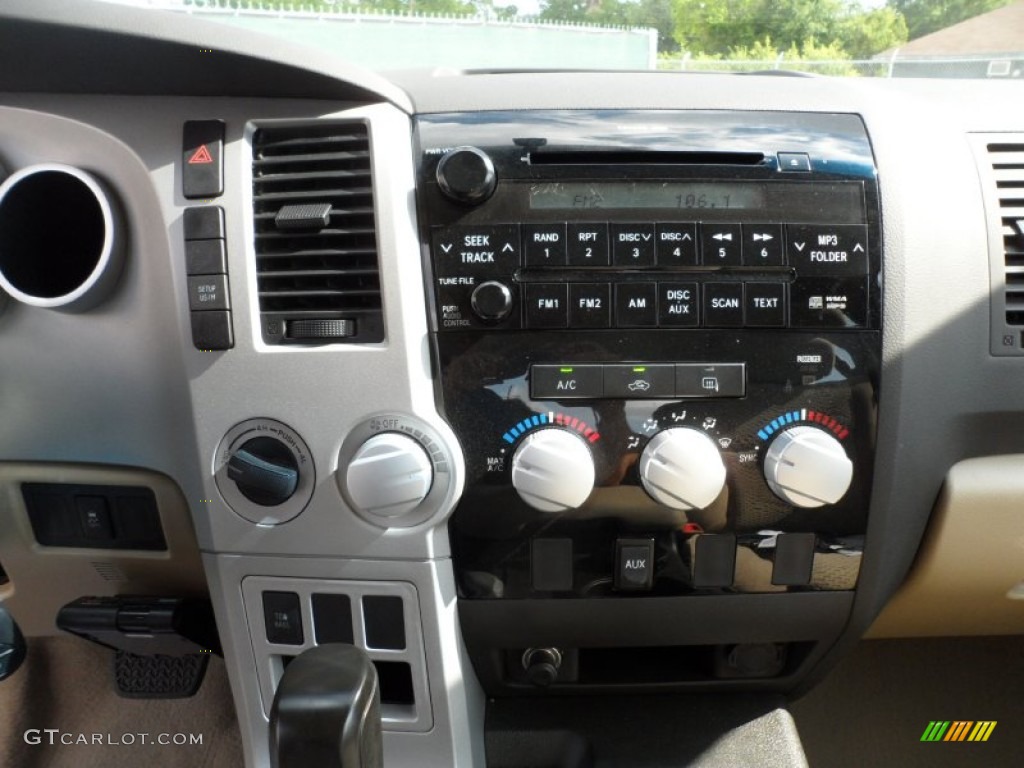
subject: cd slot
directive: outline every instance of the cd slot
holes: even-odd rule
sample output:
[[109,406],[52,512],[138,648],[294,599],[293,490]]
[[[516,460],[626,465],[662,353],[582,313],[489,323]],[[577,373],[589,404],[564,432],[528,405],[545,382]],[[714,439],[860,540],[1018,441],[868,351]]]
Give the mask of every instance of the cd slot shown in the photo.
[[632,165],[704,165],[757,166],[764,162],[765,154],[758,152],[681,151],[575,150],[538,150],[529,153],[529,162],[533,165],[587,165],[591,166]]

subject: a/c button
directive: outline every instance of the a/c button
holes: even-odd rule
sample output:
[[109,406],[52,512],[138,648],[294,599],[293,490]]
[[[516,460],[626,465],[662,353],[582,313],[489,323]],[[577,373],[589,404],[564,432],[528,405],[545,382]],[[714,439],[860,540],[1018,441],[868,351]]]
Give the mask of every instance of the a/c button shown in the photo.
[[603,394],[603,367],[599,365],[533,365],[530,370],[531,392],[532,399],[537,400],[576,398],[600,398]]

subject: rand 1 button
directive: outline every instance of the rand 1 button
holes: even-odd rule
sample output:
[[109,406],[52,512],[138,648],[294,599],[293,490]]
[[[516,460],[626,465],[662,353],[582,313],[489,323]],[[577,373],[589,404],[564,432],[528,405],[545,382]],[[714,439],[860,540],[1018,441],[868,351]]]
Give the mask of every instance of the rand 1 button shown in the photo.
[[699,325],[699,316],[698,287],[697,283],[671,283],[663,282],[658,284],[658,321],[660,326],[665,327],[673,326],[690,327]]
[[599,398],[603,396],[603,367],[599,365],[578,365],[574,364],[556,365],[538,365],[531,365],[530,372],[531,398],[537,400],[576,398]]
[[604,366],[604,396],[610,398],[640,399],[645,398],[670,398],[674,396],[675,388],[675,370],[673,364],[638,364],[609,364]]
[[743,262],[746,266],[761,267],[784,266],[784,254],[782,224],[743,224]]
[[704,283],[703,288],[703,311],[704,325],[710,327],[738,327],[743,325],[743,283]]
[[522,238],[526,267],[560,267],[566,265],[567,252],[566,245],[566,225],[562,223],[548,223],[532,225],[522,225]]
[[745,363],[681,363],[675,365],[676,387],[676,396],[708,398],[721,397],[742,397],[745,393]]
[[734,267],[742,264],[741,254],[742,250],[742,233],[740,224],[716,223],[702,223],[701,228],[702,258],[704,266]]
[[568,286],[564,284],[527,284],[525,288],[525,323],[528,328],[566,328],[568,319]]
[[499,225],[461,226],[435,229],[432,234],[433,253],[436,275],[441,276],[466,275],[496,275],[512,273],[520,266],[520,235],[518,225],[504,224]]
[[659,267],[686,267],[698,265],[696,233],[696,223],[658,223],[656,227],[656,259]]
[[654,224],[645,224],[614,223],[609,226],[613,265],[625,267],[648,267],[654,265],[655,257]]
[[744,317],[745,325],[751,327],[780,327],[785,326],[787,317],[785,300],[786,292],[786,283],[759,283],[747,282],[745,286],[745,304]]
[[570,285],[569,322],[569,328],[606,328],[611,326],[611,306],[610,295],[611,291],[609,283],[584,283]]
[[790,323],[792,327],[811,328],[850,328],[866,326],[868,317],[868,286],[866,277],[814,277],[798,279],[790,287]]
[[789,265],[795,268],[799,277],[822,275],[865,275],[869,274],[867,228],[859,225],[787,225],[788,257]]
[[604,223],[569,223],[567,234],[567,262],[569,266],[580,267],[592,267],[609,266],[609,244],[608,225]]
[[657,323],[657,291],[655,283],[620,283],[615,286],[615,322],[617,327],[654,327]]

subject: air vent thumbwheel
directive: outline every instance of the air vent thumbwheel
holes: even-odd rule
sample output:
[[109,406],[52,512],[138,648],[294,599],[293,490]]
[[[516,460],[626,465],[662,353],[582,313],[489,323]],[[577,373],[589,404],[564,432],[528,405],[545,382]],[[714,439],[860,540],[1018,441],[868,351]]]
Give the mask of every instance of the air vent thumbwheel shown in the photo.
[[77,311],[91,308],[108,296],[120,277],[124,259],[118,205],[106,185],[88,173],[72,166],[57,164],[41,164],[20,169],[0,184],[0,287],[11,297],[30,306]]

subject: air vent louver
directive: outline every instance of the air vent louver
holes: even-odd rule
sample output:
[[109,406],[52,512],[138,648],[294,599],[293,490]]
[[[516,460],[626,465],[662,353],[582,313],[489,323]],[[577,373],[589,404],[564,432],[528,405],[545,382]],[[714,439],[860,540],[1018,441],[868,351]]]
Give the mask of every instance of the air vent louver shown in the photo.
[[[384,339],[368,128],[364,121],[319,122],[296,125],[258,127],[253,136],[253,195],[256,268],[263,337],[269,343],[377,342]],[[323,329],[320,335],[311,333],[311,329]]]
[[1024,326],[1024,143],[989,143],[987,147],[996,185],[996,195],[1000,220],[1005,269],[1005,319],[1008,326]]

